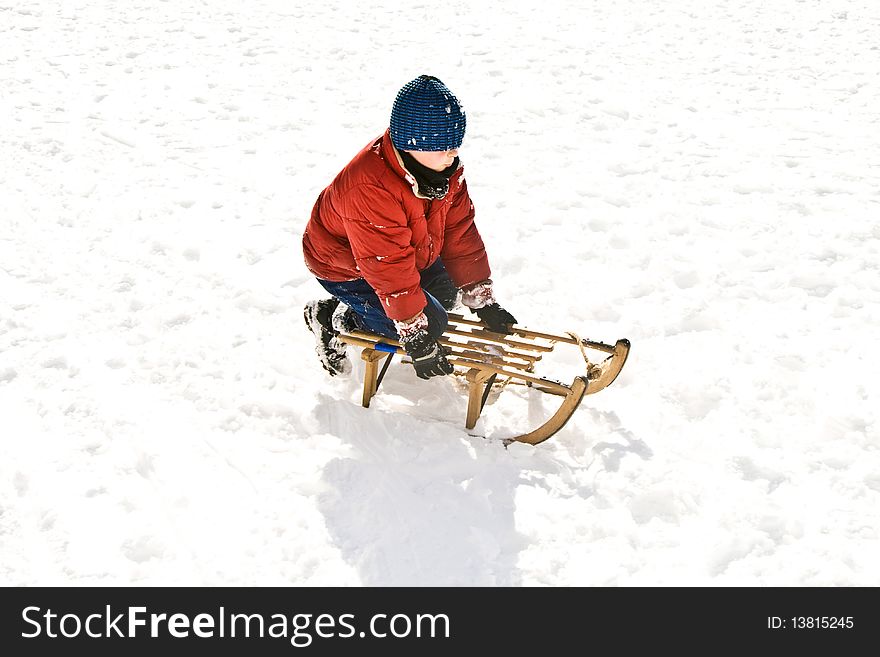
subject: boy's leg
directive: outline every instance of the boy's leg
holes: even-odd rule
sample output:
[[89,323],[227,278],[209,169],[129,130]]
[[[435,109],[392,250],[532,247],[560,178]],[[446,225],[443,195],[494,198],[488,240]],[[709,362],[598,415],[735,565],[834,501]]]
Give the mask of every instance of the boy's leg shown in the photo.
[[[353,320],[358,327],[364,330],[395,339],[399,337],[392,321],[385,313],[380,300],[374,291],[364,279],[336,283],[319,279],[318,281],[328,292],[341,301],[354,313]],[[448,317],[443,306],[429,291],[425,290],[426,297],[428,302],[424,310],[428,320],[428,331],[432,337],[437,338],[445,331],[448,323]]]
[[421,288],[435,298],[446,311],[451,310],[456,306],[457,302],[458,289],[451,280],[443,262],[439,257],[432,265],[421,273]]
[[333,282],[319,279],[318,282],[331,294],[347,306],[353,322],[359,329],[391,337],[396,337],[393,322],[385,315],[380,301],[374,291],[364,279],[358,279],[353,281]]

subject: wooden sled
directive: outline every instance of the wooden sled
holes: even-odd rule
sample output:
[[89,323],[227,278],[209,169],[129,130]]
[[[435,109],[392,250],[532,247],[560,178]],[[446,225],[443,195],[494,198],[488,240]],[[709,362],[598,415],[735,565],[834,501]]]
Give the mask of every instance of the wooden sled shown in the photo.
[[[449,313],[449,327],[438,342],[450,349],[447,359],[455,368],[454,374],[466,377],[469,389],[466,428],[474,429],[493,385],[499,377],[506,377],[501,385],[513,384],[529,386],[544,393],[564,397],[561,406],[545,423],[531,432],[509,439],[534,445],[547,440],[563,427],[576,410],[585,394],[595,394],[610,385],[617,377],[625,364],[630,348],[630,342],[624,338],[611,345],[581,338],[572,332],[562,335],[540,332],[514,326],[511,335],[499,334],[488,330],[482,322]],[[367,408],[376,393],[394,354],[406,355],[397,341],[368,332],[352,331],[338,336],[341,341],[362,349],[361,356],[366,365],[362,403]],[[586,363],[586,374],[575,377],[570,385],[535,375],[536,364],[559,343],[577,346]],[[605,354],[604,359],[596,363],[589,360],[588,349]]]

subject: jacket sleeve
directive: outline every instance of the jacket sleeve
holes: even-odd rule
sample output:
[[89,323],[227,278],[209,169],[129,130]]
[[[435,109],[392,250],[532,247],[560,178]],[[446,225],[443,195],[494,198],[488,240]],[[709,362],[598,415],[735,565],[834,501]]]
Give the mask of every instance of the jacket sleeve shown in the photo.
[[407,319],[424,310],[427,300],[421,288],[420,277],[415,264],[415,254],[412,244],[412,235],[406,216],[400,203],[390,192],[378,186],[363,184],[351,190],[346,201],[343,215],[345,228],[357,266],[363,277],[376,293],[387,316],[393,320]]
[[475,210],[467,189],[466,181],[462,177],[447,216],[441,257],[452,280],[460,288],[491,278],[491,272],[485,247],[474,220]]

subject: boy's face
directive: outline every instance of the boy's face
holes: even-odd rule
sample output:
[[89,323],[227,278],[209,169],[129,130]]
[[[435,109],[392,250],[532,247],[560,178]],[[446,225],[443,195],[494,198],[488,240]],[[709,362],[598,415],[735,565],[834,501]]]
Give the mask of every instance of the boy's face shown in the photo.
[[451,166],[454,160],[458,155],[458,148],[444,151],[407,151],[417,162],[430,169],[440,172]]

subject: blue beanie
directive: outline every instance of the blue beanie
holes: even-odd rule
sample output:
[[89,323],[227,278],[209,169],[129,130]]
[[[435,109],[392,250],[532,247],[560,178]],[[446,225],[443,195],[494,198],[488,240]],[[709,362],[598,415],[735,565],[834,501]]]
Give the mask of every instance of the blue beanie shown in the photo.
[[390,124],[392,143],[398,150],[423,151],[445,151],[459,148],[463,140],[466,126],[466,116],[461,104],[451,91],[438,79],[432,76],[422,75],[408,83],[398,92],[392,109]]

